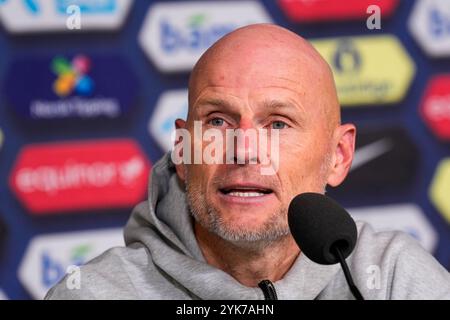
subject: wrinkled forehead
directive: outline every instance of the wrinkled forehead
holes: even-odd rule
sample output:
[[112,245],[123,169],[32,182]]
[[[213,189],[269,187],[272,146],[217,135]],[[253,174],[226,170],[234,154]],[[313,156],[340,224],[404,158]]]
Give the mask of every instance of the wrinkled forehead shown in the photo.
[[[333,81],[325,67],[307,55],[294,54],[281,50],[263,48],[255,49],[246,54],[234,55],[219,53],[205,58],[197,67],[191,81],[189,91],[189,104],[192,109],[197,101],[207,95],[213,95],[217,97],[220,92],[242,98],[258,95],[260,100],[267,99],[271,100],[279,98],[293,100],[305,108],[310,108],[313,113],[322,113],[326,110],[319,110],[322,105],[330,104],[326,100],[332,97],[326,93],[333,91]],[[278,94],[283,96],[277,97]]]
[[320,72],[308,59],[288,55],[283,52],[257,50],[255,49],[252,53],[242,57],[240,55],[230,56],[219,55],[202,62],[193,75],[190,87],[190,96],[191,104],[206,88],[213,87],[231,88],[242,92],[271,87],[278,87],[287,89],[298,92],[310,91],[313,90],[312,85],[318,84],[316,80],[321,77]]

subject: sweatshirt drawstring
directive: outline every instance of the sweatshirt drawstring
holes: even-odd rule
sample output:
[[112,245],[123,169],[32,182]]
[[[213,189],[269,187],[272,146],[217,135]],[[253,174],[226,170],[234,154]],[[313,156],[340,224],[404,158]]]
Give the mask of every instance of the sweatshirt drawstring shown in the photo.
[[270,280],[263,280],[257,285],[260,287],[263,292],[266,301],[267,300],[278,300],[278,299],[274,285]]

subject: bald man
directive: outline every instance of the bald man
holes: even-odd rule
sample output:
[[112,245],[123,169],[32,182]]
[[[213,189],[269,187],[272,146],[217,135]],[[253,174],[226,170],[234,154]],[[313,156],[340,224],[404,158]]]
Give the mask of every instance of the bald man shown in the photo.
[[[309,43],[294,33],[275,25],[259,24],[241,28],[223,37],[204,53],[193,69],[189,83],[189,112],[186,120],[178,119],[174,126],[185,135],[177,135],[175,148],[181,162],[174,161],[174,153],[165,155],[153,168],[147,201],[136,207],[125,229],[126,247],[111,249],[80,268],[81,281],[78,286],[67,286],[73,280],[69,274],[46,295],[50,299],[353,299],[339,265],[323,266],[310,261],[300,250],[290,234],[287,221],[287,209],[292,198],[303,192],[324,193],[327,185],[334,187],[342,183],[350,168],[354,151],[356,128],[351,124],[340,124],[340,110],[332,73],[326,62]],[[448,272],[428,253],[407,235],[397,232],[376,233],[366,224],[358,223],[358,240],[355,250],[347,260],[356,284],[366,299],[450,299],[450,278]],[[196,126],[215,135],[216,140],[224,136],[224,148],[216,147],[214,153],[216,161],[188,161],[186,154],[200,150],[204,155],[208,146],[203,138],[195,137]],[[257,131],[256,137],[266,133],[272,143],[271,148],[263,148],[260,142],[233,144],[230,158],[226,133]],[[261,174],[264,155],[275,169],[272,174]],[[250,148],[258,148],[264,152],[251,152]]]

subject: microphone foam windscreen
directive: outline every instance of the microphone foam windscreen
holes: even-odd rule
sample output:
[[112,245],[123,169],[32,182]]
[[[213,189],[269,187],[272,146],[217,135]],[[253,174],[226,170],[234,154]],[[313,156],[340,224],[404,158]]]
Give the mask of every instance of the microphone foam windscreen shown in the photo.
[[332,245],[339,245],[344,258],[348,257],[354,248],[357,238],[357,229],[354,221],[345,209],[332,199],[324,195],[316,193],[304,193],[295,197],[291,202],[289,207],[288,216],[289,227],[294,238],[301,250],[308,258],[317,263],[329,265],[339,262],[330,250]]

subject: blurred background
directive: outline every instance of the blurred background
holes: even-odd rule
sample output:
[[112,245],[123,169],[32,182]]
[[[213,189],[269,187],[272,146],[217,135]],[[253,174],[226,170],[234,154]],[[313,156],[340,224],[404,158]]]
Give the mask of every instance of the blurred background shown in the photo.
[[329,195],[341,202],[357,220],[367,220],[378,230],[397,229],[410,233],[449,270],[450,263],[450,1],[446,0],[309,0],[201,1],[102,0],[0,0],[0,299],[42,299],[49,288],[63,276],[70,265],[82,264],[110,247],[123,244],[121,229],[126,222],[134,205],[146,198],[149,169],[170,147],[174,119],[185,116],[187,108],[187,82],[190,70],[202,52],[221,36],[240,26],[261,22],[272,22],[287,28],[309,39],[333,68],[342,108],[343,122],[354,122],[359,130],[354,164],[347,180],[341,187],[328,190]]

